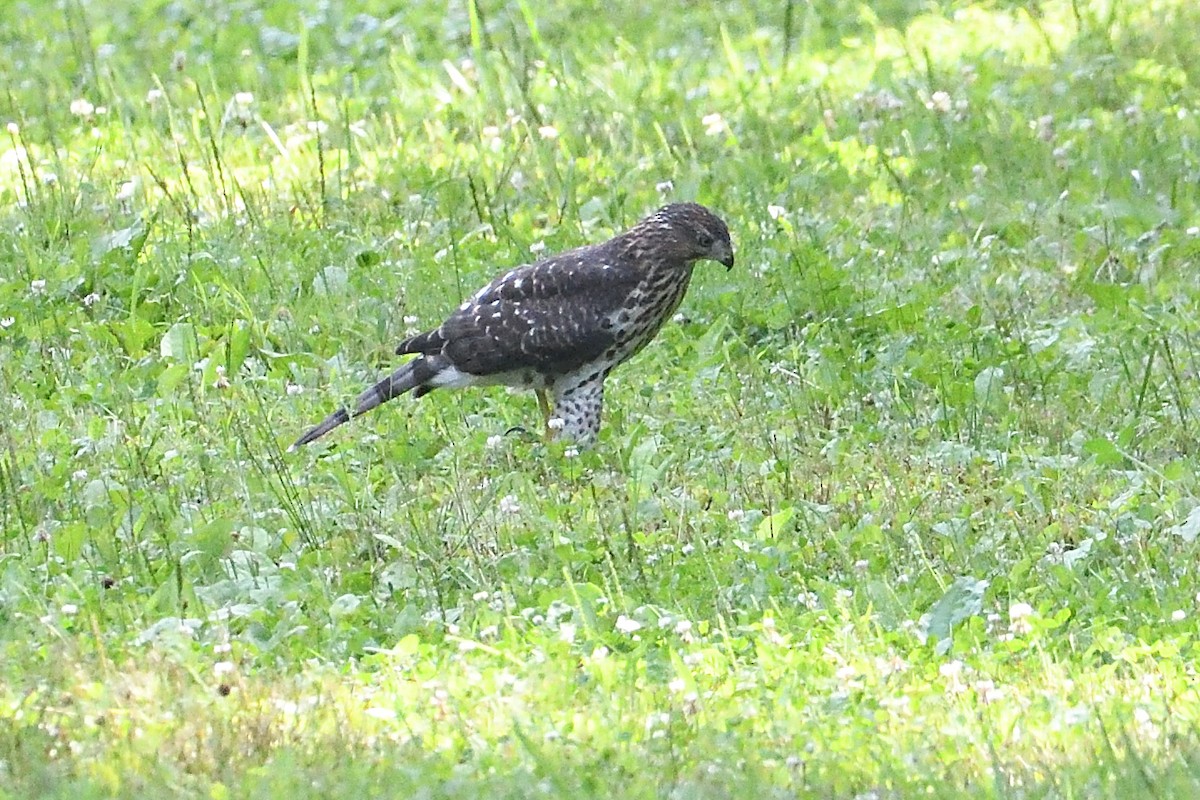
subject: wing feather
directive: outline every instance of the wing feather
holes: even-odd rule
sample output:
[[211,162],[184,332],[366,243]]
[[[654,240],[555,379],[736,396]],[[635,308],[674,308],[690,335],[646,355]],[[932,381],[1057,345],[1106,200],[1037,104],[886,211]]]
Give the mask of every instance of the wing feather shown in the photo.
[[589,362],[603,353],[616,340],[610,317],[620,309],[640,280],[640,272],[632,265],[613,257],[603,245],[579,248],[539,262],[514,269],[487,285],[444,322],[434,333],[444,343],[441,352],[459,370],[477,375],[486,375],[531,368],[544,374],[562,373]]

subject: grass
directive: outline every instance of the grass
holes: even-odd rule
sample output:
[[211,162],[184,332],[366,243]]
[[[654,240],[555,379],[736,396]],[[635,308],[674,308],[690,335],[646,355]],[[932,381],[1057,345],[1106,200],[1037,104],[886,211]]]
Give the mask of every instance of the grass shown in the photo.
[[[725,3],[660,11],[621,1],[607,10],[524,2],[330,4],[174,1],[153,3],[67,2],[45,12],[18,5],[0,33],[0,122],[0,355],[0,797],[911,797],[1060,798],[1194,795],[1200,785],[1200,698],[1195,687],[1200,491],[1196,478],[1200,229],[1200,72],[1192,52],[1200,14],[1187,2]],[[668,199],[697,199],[720,211],[733,230],[738,269],[700,269],[678,322],[611,380],[601,442],[578,457],[504,431],[538,421],[534,397],[490,389],[396,403],[296,455],[281,448],[391,364],[394,341],[440,317],[494,273],[545,252],[604,238]]]

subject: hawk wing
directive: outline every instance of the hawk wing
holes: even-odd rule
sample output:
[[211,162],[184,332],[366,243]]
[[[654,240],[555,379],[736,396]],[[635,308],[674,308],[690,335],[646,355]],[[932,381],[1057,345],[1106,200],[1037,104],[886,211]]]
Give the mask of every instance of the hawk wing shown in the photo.
[[616,339],[614,318],[639,282],[639,271],[622,260],[611,258],[603,246],[588,246],[512,270],[491,282],[468,300],[437,329],[402,342],[396,353],[440,354],[449,360],[459,371],[481,376],[531,368],[547,376],[565,374],[600,356]]

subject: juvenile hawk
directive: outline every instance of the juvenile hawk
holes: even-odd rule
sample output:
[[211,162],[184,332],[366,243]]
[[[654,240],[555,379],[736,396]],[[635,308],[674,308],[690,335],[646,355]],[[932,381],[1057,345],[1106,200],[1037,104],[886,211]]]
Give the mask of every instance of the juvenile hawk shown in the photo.
[[732,269],[734,256],[727,224],[706,208],[692,202],[664,206],[630,229],[601,244],[580,247],[513,270],[497,278],[466,301],[437,328],[402,341],[395,352],[418,355],[360,395],[352,412],[341,408],[297,439],[292,449],[315,440],[345,422],[407,392],[419,397],[437,388],[500,384],[536,390],[544,416],[550,412],[546,392],[553,396],[553,415],[562,421],[561,433],[582,445],[593,441],[599,429],[604,381],[610,371],[643,348],[678,307],[689,284],[695,262],[711,258]]

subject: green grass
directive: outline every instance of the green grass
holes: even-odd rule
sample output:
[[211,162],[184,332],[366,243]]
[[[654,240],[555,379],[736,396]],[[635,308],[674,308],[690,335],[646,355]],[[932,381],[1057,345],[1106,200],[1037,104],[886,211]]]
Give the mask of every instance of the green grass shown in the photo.
[[[994,798],[1189,797],[1200,791],[1198,410],[1200,403],[1200,64],[1193,55],[1200,14],[1188,0],[1014,3],[688,3],[666,12],[621,0],[604,13],[532,1],[364,3],[145,2],[70,2],[9,5],[0,47],[0,357],[0,797],[977,797]],[[604,238],[672,198],[704,201],[730,222],[739,268],[700,268],[678,322],[611,380],[599,445],[577,456],[504,431],[539,421],[534,397],[491,389],[399,401],[295,455],[281,448],[390,365],[395,341],[440,317],[495,273],[545,253]]]

